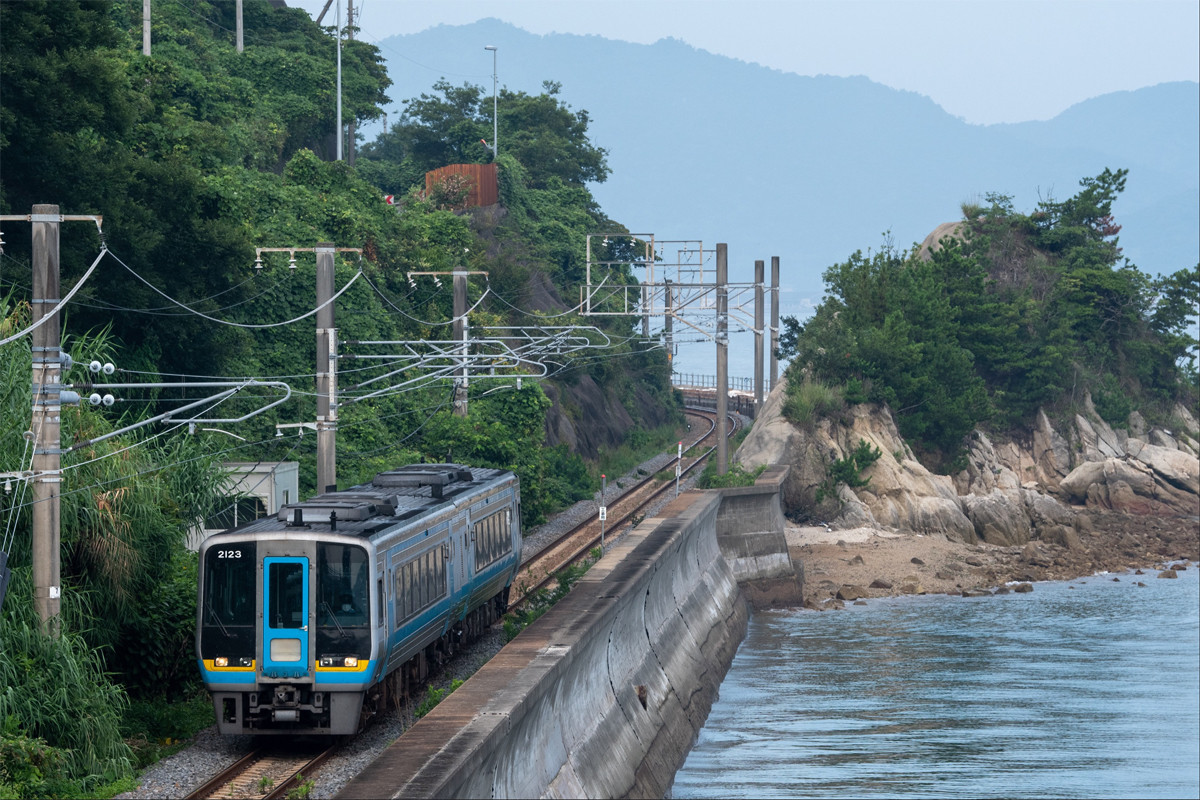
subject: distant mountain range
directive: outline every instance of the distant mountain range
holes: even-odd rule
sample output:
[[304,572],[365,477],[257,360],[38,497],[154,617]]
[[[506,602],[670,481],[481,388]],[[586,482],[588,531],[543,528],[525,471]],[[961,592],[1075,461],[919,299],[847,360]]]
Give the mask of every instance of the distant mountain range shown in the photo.
[[[888,88],[863,77],[800,76],[705,52],[670,38],[648,46],[569,34],[534,35],[495,19],[385,39],[380,45],[395,84],[388,93],[397,102],[426,93],[440,76],[457,85],[467,82],[490,89],[492,60],[483,45],[496,45],[500,86],[536,95],[545,79],[560,82],[563,101],[590,114],[590,140],[609,151],[610,179],[591,188],[606,214],[637,232],[653,232],[660,239],[729,243],[731,281],[751,281],[754,259],[781,258],[781,313],[803,317],[821,299],[823,270],[859,249],[878,248],[886,230],[901,247],[921,240],[941,223],[960,219],[963,201],[982,201],[988,191],[1012,195],[1016,209],[1030,211],[1040,197],[1066,198],[1076,192],[1079,180],[1108,168],[1130,168],[1126,192],[1114,207],[1125,255],[1147,273],[1164,273],[1195,265],[1200,255],[1200,84],[1181,82],[1104,95],[1075,105],[1050,121],[988,126],[970,125],[944,111],[925,95]],[[680,350],[679,370],[711,373],[711,345]],[[749,336],[734,339],[730,374],[751,375]]]

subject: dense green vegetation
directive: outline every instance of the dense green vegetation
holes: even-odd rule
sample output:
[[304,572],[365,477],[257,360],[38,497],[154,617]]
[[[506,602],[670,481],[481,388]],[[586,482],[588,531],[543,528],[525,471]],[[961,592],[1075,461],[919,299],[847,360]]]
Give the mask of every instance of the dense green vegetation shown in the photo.
[[[343,488],[399,463],[449,460],[513,469],[521,477],[525,524],[593,492],[599,467],[564,446],[545,447],[549,379],[562,395],[589,377],[651,432],[678,411],[664,354],[637,341],[629,319],[588,320],[567,311],[579,295],[587,232],[626,230],[599,209],[586,185],[608,175],[605,151],[588,140],[588,114],[564,106],[552,81],[539,96],[506,92],[500,121],[500,206],[475,214],[455,210],[461,186],[424,187],[424,171],[450,163],[490,161],[478,139],[491,137],[490,102],[480,86],[436,84],[430,94],[407,101],[408,113],[384,138],[361,147],[355,165],[333,161],[335,37],[298,9],[273,8],[267,0],[244,0],[245,51],[235,52],[233,3],[204,0],[154,3],[152,56],[141,54],[141,3],[135,0],[1,1],[0,212],[26,215],[33,204],[56,203],[64,214],[103,214],[103,242],[89,223],[60,226],[63,287],[73,285],[104,244],[109,253],[69,307],[63,345],[79,362],[94,358],[117,365],[113,383],[268,380],[292,387],[292,399],[244,422],[221,426],[151,425],[64,455],[61,637],[42,637],[30,603],[30,514],[25,483],[0,499],[12,578],[0,617],[0,797],[108,796],[128,785],[132,769],[158,758],[212,718],[194,679],[193,644],[196,563],[183,545],[188,530],[219,507],[222,460],[299,461],[302,495],[315,489],[314,438],[274,427],[315,419],[314,254],[264,253],[256,270],[256,247],[311,248],[321,241],[362,251],[336,257],[336,325],[341,344],[338,479]],[[451,414],[452,379],[428,380],[420,370],[352,359],[388,352],[355,342],[450,339],[452,293],[425,273],[470,269],[468,320],[473,333],[520,325],[596,326],[590,340],[605,348],[554,355],[544,379],[532,363],[519,387],[512,371],[471,380],[468,416]],[[0,469],[27,468],[31,368],[27,337],[0,349]],[[208,393],[150,386],[120,392],[116,406],[65,410],[64,446],[109,433]],[[377,119],[390,84],[375,46],[348,40],[343,49],[343,122]],[[29,324],[30,245],[25,226],[8,224],[0,279],[0,339]],[[238,417],[279,398],[277,385],[247,388],[220,405],[218,417]],[[632,452],[675,436],[650,432],[615,449]],[[603,258],[618,262],[631,243],[615,241]],[[616,264],[610,282],[632,283],[629,269]]]
[[808,321],[785,318],[780,351],[791,358],[787,412],[799,425],[846,402],[881,402],[889,405],[900,430],[917,452],[945,470],[954,469],[966,435],[977,426],[1004,432],[1029,423],[1040,407],[1053,415],[1078,410],[1089,392],[1101,417],[1122,426],[1135,408],[1149,419],[1167,421],[1176,402],[1195,408],[1198,392],[1196,317],[1200,300],[1200,265],[1155,279],[1122,258],[1111,207],[1125,186],[1126,170],[1107,171],[1081,181],[1081,191],[1064,201],[1045,200],[1029,215],[1014,211],[1010,198],[989,194],[986,206],[965,206],[961,231],[928,254],[896,248],[888,239],[877,252],[858,253],[826,270],[827,297]]

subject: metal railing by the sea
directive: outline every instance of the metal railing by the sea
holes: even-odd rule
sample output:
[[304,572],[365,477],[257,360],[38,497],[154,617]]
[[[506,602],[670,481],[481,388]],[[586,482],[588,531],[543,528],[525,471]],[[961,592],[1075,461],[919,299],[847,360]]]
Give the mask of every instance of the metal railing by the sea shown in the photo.
[[[672,385],[677,388],[717,389],[716,375],[708,375],[684,373],[672,373]],[[736,391],[754,393],[754,378],[729,376],[728,381],[728,391]],[[764,392],[770,392],[769,381],[764,381]]]

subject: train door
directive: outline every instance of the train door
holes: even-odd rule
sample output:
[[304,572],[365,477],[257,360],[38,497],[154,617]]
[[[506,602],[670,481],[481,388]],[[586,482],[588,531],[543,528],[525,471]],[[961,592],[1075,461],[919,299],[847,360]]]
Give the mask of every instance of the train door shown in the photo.
[[469,562],[472,558],[472,550],[469,539],[470,531],[467,521],[467,515],[463,514],[453,519],[451,525],[451,538],[457,541],[457,544],[461,551],[461,556],[458,560],[458,586],[465,588],[468,584],[468,576],[473,573]]
[[264,570],[263,675],[277,678],[299,678],[308,675],[309,655],[309,559],[301,557],[264,557]]

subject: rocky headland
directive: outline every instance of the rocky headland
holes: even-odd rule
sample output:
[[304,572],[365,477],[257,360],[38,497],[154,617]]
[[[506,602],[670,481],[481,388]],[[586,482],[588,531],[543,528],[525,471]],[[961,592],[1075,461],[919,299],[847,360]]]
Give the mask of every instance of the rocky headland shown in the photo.
[[[864,598],[924,593],[979,594],[1023,589],[1042,580],[1068,580],[1098,573],[1134,572],[1156,579],[1200,559],[1200,425],[1185,407],[1175,408],[1178,429],[1148,426],[1135,411],[1123,429],[1105,424],[1086,397],[1081,412],[1058,431],[1041,412],[1033,429],[1000,443],[977,430],[969,442],[967,467],[954,475],[938,475],[923,467],[903,441],[887,408],[868,404],[849,407],[841,417],[798,427],[783,418],[784,384],[774,389],[734,459],[749,469],[760,464],[789,464],[791,469],[782,491],[782,505],[789,518],[803,520],[786,530],[790,555],[804,573],[804,605],[821,610]],[[879,458],[861,473],[865,486],[829,485],[828,465],[847,456],[864,441],[879,451]]]

